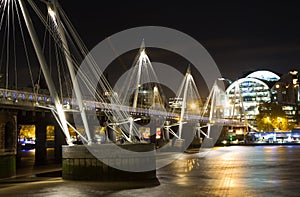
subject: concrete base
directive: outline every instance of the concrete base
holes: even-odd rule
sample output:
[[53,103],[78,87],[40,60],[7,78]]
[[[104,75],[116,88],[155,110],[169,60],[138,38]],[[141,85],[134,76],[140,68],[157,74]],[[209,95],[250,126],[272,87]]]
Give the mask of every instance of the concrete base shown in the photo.
[[191,148],[200,148],[203,141],[203,138],[199,138],[195,137],[194,138],[192,142],[189,146]]
[[16,176],[16,156],[15,154],[3,153],[1,154],[0,155],[0,178],[8,178]]
[[[63,146],[62,149],[63,154],[62,165],[62,173],[63,179],[74,180],[87,180],[110,181],[130,181],[156,179],[156,171],[155,167],[156,163],[153,144],[126,144],[122,145],[108,144],[101,144],[99,145],[95,145],[87,146],[83,145],[69,146]],[[119,147],[120,148],[136,152],[144,152],[140,156],[127,154],[125,155],[115,154]],[[154,170],[146,171],[141,171],[142,167],[152,165]],[[141,169],[135,172],[120,170],[121,169],[129,169]],[[117,166],[117,169],[110,166]],[[143,157],[145,151],[147,154]],[[149,152],[151,156],[149,157]]]
[[176,150],[181,151],[179,152],[183,152],[185,149],[185,139],[176,139],[173,146],[175,149]]
[[15,113],[7,112],[2,112],[1,110],[0,115],[0,178],[7,178],[12,177],[16,175],[16,164],[17,132],[17,117]]
[[201,148],[213,148],[214,147],[214,143],[213,138],[205,138],[202,143],[201,146]]

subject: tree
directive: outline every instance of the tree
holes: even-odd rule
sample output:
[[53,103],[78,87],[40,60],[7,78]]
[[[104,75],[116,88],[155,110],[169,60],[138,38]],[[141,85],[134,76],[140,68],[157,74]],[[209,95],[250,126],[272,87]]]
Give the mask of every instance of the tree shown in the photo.
[[260,105],[258,109],[259,113],[256,118],[257,118],[257,128],[262,131],[271,131],[278,130],[287,131],[292,129],[294,125],[289,123],[287,118],[285,112],[283,111],[281,106],[275,103],[265,103]]

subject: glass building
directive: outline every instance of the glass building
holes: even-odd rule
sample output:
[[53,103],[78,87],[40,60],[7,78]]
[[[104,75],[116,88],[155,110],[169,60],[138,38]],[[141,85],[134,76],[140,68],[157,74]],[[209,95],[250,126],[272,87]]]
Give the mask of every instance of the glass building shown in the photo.
[[239,119],[240,114],[244,114],[250,124],[255,127],[256,125],[256,116],[259,113],[258,108],[262,103],[269,102],[274,102],[281,106],[287,117],[290,123],[299,124],[300,111],[299,113],[300,96],[299,89],[299,78],[298,71],[291,71],[284,75],[280,76],[270,71],[264,70],[259,70],[249,74],[245,77],[233,82],[227,89],[226,91],[229,100],[229,104],[233,110],[226,114],[227,118],[235,118]]
[[261,103],[267,102],[271,102],[271,95],[269,86],[266,83],[259,79],[250,77],[246,77],[238,80],[234,82],[227,88],[226,92],[228,96],[229,100],[229,105],[231,105],[233,109],[231,113],[226,116],[239,119],[240,114],[245,114],[248,121],[251,125],[256,126],[256,116],[259,113],[258,108]]
[[285,112],[288,119],[290,123],[296,124],[298,123],[299,125],[299,114],[300,116],[299,107],[300,101],[299,96],[300,98],[299,87],[299,78],[298,71],[294,70],[295,71],[290,71],[290,72],[281,76],[280,80],[277,81],[274,85],[271,90],[272,92],[272,101],[282,106],[282,108]]

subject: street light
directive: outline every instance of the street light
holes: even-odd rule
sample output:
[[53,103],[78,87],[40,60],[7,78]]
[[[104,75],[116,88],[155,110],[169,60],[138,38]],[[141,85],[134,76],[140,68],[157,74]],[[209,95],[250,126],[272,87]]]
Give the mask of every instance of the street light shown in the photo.
[[191,104],[191,108],[192,110],[196,109],[197,105],[194,103]]

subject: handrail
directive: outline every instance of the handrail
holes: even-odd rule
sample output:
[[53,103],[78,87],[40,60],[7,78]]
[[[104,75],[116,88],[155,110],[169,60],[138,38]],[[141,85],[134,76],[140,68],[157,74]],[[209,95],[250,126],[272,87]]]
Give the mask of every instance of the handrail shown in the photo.
[[[135,108],[127,106],[115,104],[98,102],[96,101],[90,101],[84,100],[84,105],[88,111],[89,110],[100,109],[110,111],[125,111],[130,113],[134,115],[153,116],[157,116],[164,117],[172,119],[176,119],[179,115],[179,114],[172,112],[163,111],[151,109]],[[3,96],[7,100],[15,102],[19,104],[22,102],[30,102],[35,103],[39,105],[48,104],[53,104],[54,102],[53,98],[49,95],[43,94],[36,94],[31,92],[15,90],[9,90],[0,88],[0,103]],[[244,125],[244,123],[239,121],[230,120],[223,118],[218,119],[212,119],[216,124],[239,125]],[[186,115],[182,118],[192,121],[197,122],[205,122],[209,121],[208,117],[204,117],[196,115]],[[69,98],[63,98],[63,104],[74,108],[74,107],[78,106],[75,99]]]

